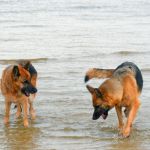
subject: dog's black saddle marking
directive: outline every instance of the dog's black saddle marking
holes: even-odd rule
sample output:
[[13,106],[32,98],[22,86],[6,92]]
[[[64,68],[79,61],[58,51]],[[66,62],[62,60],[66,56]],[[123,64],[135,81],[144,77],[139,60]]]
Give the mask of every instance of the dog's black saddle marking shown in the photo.
[[116,68],[115,71],[116,71],[121,68],[127,67],[131,69],[131,72],[132,70],[135,75],[135,77],[138,87],[139,91],[142,91],[143,85],[143,79],[142,74],[140,70],[137,66],[138,65],[133,64],[135,63],[129,62],[125,62],[123,63]]
[[30,64],[28,70],[30,72],[31,76],[36,75],[37,75],[37,71],[36,70],[32,64]]

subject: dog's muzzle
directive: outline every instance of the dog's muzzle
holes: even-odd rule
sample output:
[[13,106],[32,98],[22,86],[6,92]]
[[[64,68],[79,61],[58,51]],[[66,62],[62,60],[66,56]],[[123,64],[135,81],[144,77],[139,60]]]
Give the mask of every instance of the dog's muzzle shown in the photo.
[[97,119],[101,117],[99,116],[102,116],[104,120],[105,119],[107,118],[109,109],[105,109],[100,106],[96,106],[95,108],[94,106],[94,111],[92,119],[94,120],[98,120]]
[[31,85],[28,85],[24,87],[21,89],[21,91],[25,96],[29,97],[31,93],[32,94],[33,94],[37,92],[37,88],[36,88]]
[[85,84],[89,79],[89,76],[86,75],[84,79]]

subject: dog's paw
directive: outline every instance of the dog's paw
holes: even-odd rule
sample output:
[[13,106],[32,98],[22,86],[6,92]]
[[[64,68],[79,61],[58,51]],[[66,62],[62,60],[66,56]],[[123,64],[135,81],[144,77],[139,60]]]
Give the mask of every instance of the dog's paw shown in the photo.
[[24,127],[26,127],[26,129],[29,125],[28,120],[26,118],[24,121]]
[[126,138],[130,136],[130,128],[127,128],[122,131],[122,135],[125,139]]

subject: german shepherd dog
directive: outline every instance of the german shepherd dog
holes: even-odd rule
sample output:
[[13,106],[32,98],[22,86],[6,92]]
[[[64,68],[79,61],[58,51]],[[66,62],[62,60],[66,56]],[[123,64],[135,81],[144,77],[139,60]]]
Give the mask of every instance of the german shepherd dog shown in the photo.
[[10,109],[11,103],[15,103],[17,107],[17,110],[16,117],[18,117],[22,114],[21,113],[23,107],[24,121],[24,126],[27,127],[28,127],[29,123],[28,122],[28,109],[30,112],[31,116],[34,120],[35,116],[35,111],[33,107],[33,101],[35,97],[35,95],[37,91],[36,84],[37,76],[37,72],[33,66],[30,61],[26,61],[24,60],[17,62],[17,65],[11,65],[9,66],[3,71],[1,81],[1,90],[2,94],[5,98],[5,110],[4,123],[8,125],[10,113]]
[[[141,72],[137,66],[134,63],[130,62],[124,62],[115,69],[99,69],[95,68],[91,69],[86,72],[85,81],[86,82],[91,79],[94,78],[108,78],[101,84],[99,88],[94,88],[88,85],[86,86],[88,90],[92,95],[93,107],[94,107],[93,120],[94,120],[98,119],[101,115],[104,119],[106,119],[108,115],[108,111],[114,107],[115,107],[118,118],[120,132],[123,137],[128,137],[130,134],[132,124],[136,116],[138,109],[140,105],[139,96],[142,90],[143,84],[143,80]],[[124,113],[127,118],[127,121],[124,126],[123,120],[122,107],[125,107]]]

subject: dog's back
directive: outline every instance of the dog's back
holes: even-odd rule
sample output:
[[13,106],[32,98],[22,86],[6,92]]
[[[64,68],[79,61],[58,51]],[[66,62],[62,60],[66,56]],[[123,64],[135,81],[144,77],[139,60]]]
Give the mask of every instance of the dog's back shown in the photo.
[[125,62],[123,63],[116,68],[113,74],[116,74],[121,75],[123,73],[129,73],[133,74],[136,80],[136,81],[138,88],[139,92],[141,92],[143,87],[143,78],[140,70],[134,63],[130,62]]
[[135,77],[138,88],[138,91],[141,92],[143,87],[143,78],[140,70],[134,63],[130,62],[124,62],[115,69],[105,69],[93,68],[89,70],[86,72],[85,81],[86,82],[91,79],[94,78],[111,78],[113,76],[121,76],[123,74],[125,75],[127,73],[134,75],[134,77]]

